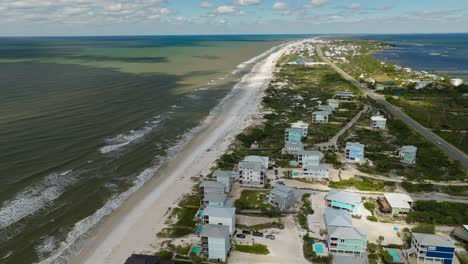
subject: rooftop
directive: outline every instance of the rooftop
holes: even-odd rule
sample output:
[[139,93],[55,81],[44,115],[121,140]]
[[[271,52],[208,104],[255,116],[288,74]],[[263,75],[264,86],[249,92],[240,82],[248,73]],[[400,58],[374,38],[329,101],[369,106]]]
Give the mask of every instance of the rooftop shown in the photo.
[[366,146],[358,142],[347,142],[346,144],[346,148],[350,147],[351,148],[363,148]]
[[361,198],[359,194],[343,191],[342,191],[335,189],[331,189],[327,195],[325,197],[326,200],[331,200],[348,204],[356,204],[361,202]]
[[335,226],[331,226],[326,229],[328,229],[328,233],[330,237],[336,237],[342,239],[363,239],[367,234],[364,230],[358,229],[354,227],[345,227]]
[[313,113],[314,115],[327,116],[331,114],[330,111],[314,111]]
[[246,169],[250,169],[254,171],[260,171],[264,168],[264,164],[261,162],[240,161],[238,167],[241,168]]
[[417,151],[417,147],[410,145],[404,145],[406,146],[402,146],[402,151],[409,152],[415,152]]
[[351,214],[350,214],[346,211],[337,209],[329,208],[325,208],[325,215],[324,213],[325,221],[328,228],[328,226],[332,226],[339,227],[337,226],[344,227],[352,227],[352,219]]
[[200,187],[207,188],[225,188],[224,184],[220,182],[216,181],[206,181],[206,180],[201,182]]
[[213,176],[217,178],[220,177],[218,178],[228,177],[232,177],[236,174],[235,173],[231,171],[216,170],[213,172]]
[[454,248],[455,246],[453,242],[448,236],[442,235],[427,234],[419,233],[413,233],[414,238],[422,245],[438,246],[445,247],[449,247]]
[[307,165],[303,166],[303,169],[312,170],[328,170],[331,168],[328,165],[324,164],[320,164],[318,165]]
[[294,192],[295,191],[291,188],[285,185],[280,184],[276,184],[274,188],[272,189],[271,193],[272,193],[281,197],[285,197],[284,198],[288,197],[290,192]]
[[409,195],[400,193],[385,193],[384,196],[387,201],[392,208],[401,208],[410,209],[411,207],[409,203],[412,203],[413,201],[411,197]]
[[227,194],[225,193],[209,192],[204,196],[203,200],[209,202],[222,202],[224,203],[227,199]]
[[388,120],[384,117],[379,115],[375,116],[373,116],[372,115],[371,120],[376,121],[384,121]]
[[235,214],[235,212],[236,208],[232,207],[227,208],[225,207],[220,207],[208,206],[204,209],[203,214],[204,215],[216,217],[232,218]]
[[228,226],[220,225],[206,224],[208,225],[205,225],[201,233],[201,237],[221,238],[228,238],[229,236],[229,228]]

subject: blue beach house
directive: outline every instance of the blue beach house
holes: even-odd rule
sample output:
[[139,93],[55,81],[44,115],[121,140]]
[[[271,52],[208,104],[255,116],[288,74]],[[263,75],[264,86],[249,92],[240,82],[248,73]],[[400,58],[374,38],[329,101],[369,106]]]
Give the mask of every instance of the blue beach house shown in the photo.
[[356,214],[358,212],[359,206],[361,202],[361,198],[358,194],[344,191],[342,191],[335,189],[331,189],[327,195],[325,197],[326,202],[327,206],[336,209],[344,210],[347,211],[352,214]]
[[365,145],[361,144],[358,142],[347,142],[345,150],[345,155],[346,159],[354,161],[360,162],[364,160],[364,153]]
[[413,233],[411,244],[411,248],[408,250],[403,252],[406,256],[414,254],[418,260],[423,259],[425,264],[427,260],[431,263],[436,262],[446,264],[452,264],[454,258],[455,250],[455,246],[452,240],[447,236],[443,235],[439,235],[418,233]]
[[299,128],[287,128],[285,131],[285,141],[288,142],[301,142],[303,134],[303,130]]

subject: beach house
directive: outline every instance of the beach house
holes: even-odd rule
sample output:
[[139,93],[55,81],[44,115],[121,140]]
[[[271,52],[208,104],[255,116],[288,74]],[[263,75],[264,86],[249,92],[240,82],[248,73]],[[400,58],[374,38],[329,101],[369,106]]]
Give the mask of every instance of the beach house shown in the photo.
[[371,117],[371,128],[374,129],[385,129],[386,125],[386,123],[387,119],[384,117],[380,115],[376,115]]
[[464,226],[459,226],[455,228],[452,232],[452,234],[454,237],[456,239],[462,242],[467,243],[468,243],[468,225],[462,225]]
[[291,124],[291,128],[295,128],[303,130],[302,131],[302,137],[307,137],[308,133],[308,130],[309,124],[305,123],[302,121],[298,121],[296,122]]
[[225,207],[208,206],[203,210],[202,217],[204,225],[210,224],[227,226],[231,235],[234,233],[236,224],[235,219],[235,214],[236,208],[232,207]]
[[329,105],[319,105],[318,108],[319,111],[332,112],[336,109],[335,108]]
[[335,110],[339,108],[339,100],[335,99],[328,99],[327,101],[329,106],[333,108],[333,110]]
[[277,209],[281,210],[285,210],[289,208],[295,201],[295,190],[285,185],[279,184],[277,183],[273,189],[270,192],[267,199],[269,203],[276,207]]
[[238,167],[239,183],[244,186],[257,187],[262,187],[266,184],[267,180],[266,174],[268,167],[268,157],[254,156],[246,156],[243,161],[239,162]]
[[213,177],[216,181],[221,183],[224,184],[225,188],[225,192],[230,192],[233,180],[236,174],[235,173],[231,171],[215,170],[213,173]]
[[394,216],[404,215],[408,214],[412,207],[413,203],[413,199],[409,195],[400,193],[384,193],[384,197],[380,197],[377,199],[379,206],[380,211],[384,213],[389,213]]
[[327,232],[327,239],[330,253],[340,255],[355,255],[362,256],[366,252],[368,236],[364,230],[353,227],[351,215],[346,211],[329,208],[325,208],[324,216]]
[[332,113],[328,111],[314,111],[312,114],[312,122],[315,123],[328,123],[329,121],[329,115]]
[[319,165],[320,161],[323,157],[323,155],[321,152],[317,151],[306,150],[302,150],[297,152],[297,160],[299,164],[306,165]]
[[303,130],[300,128],[286,128],[285,131],[285,142],[301,142],[302,140],[303,134]]
[[347,142],[345,150],[345,158],[348,160],[360,162],[364,160],[364,153],[365,145],[361,144],[358,142]]
[[459,78],[452,78],[454,79],[450,79],[450,85],[454,87],[457,87],[464,84],[464,80]]
[[418,81],[417,83],[416,81],[415,88],[417,90],[422,89],[426,87],[431,83],[427,81]]
[[228,197],[226,193],[210,192],[209,192],[205,194],[202,201],[202,207],[209,206],[224,207],[226,204],[228,200]]
[[201,238],[202,247],[201,254],[211,260],[221,261],[226,262],[229,251],[231,247],[229,227],[221,225],[213,224],[206,224],[200,234]]
[[354,96],[352,92],[346,91],[340,91],[342,92],[337,92],[335,95],[335,97],[340,98],[348,99],[353,97]]
[[214,181],[205,181],[207,180],[200,182],[200,196],[202,200],[203,200],[205,196],[209,193],[225,193],[225,190],[226,188],[224,184],[220,182]]
[[302,142],[286,142],[284,147],[282,150],[282,154],[297,155],[299,151],[300,151],[304,150],[304,146]]
[[304,165],[302,169],[302,175],[300,175],[301,178],[312,179],[321,180],[328,179],[329,177],[329,173],[330,169],[328,165],[324,164],[321,164],[317,165]]
[[412,233],[411,248],[403,252],[406,256],[411,255],[415,255],[418,261],[422,259],[424,263],[428,262],[433,263],[452,264],[454,258],[455,250],[455,246],[452,240],[447,236],[443,235],[439,235],[418,233]]
[[327,195],[325,196],[326,204],[328,207],[336,209],[344,210],[350,212],[351,214],[355,214],[358,212],[360,203],[361,203],[361,199],[360,195],[351,192],[343,191],[335,189],[331,189]]
[[416,160],[417,147],[410,145],[405,145],[407,146],[402,146],[402,147],[399,153],[399,157],[401,158],[400,162],[407,164],[415,164]]

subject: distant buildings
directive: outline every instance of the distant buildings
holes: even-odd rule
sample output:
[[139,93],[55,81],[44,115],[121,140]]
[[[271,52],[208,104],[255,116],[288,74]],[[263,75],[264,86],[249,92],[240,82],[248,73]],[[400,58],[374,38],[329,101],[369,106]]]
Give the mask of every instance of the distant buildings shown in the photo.
[[455,79],[450,79],[450,85],[454,87],[457,87],[464,84],[464,80],[459,78],[453,78]]
[[452,264],[455,252],[455,246],[452,240],[448,236],[442,235],[438,235],[417,233],[413,233],[411,244],[411,249],[402,252],[407,256],[414,254],[418,260],[423,259],[425,264],[427,260],[431,263],[436,262],[446,264]]
[[210,224],[227,226],[231,235],[234,233],[235,229],[235,214],[236,208],[230,208],[210,206],[207,206],[203,211],[202,216],[203,224],[205,225]]
[[386,123],[387,119],[384,117],[380,115],[376,115],[371,117],[371,128],[374,129],[385,129],[386,125]]
[[404,215],[408,214],[411,209],[413,204],[413,200],[409,195],[400,193],[385,193],[383,198],[379,196],[378,201],[380,211],[384,213],[389,213],[393,216],[397,216]]
[[202,246],[201,254],[211,260],[223,261],[224,262],[226,261],[228,253],[231,247],[229,227],[223,225],[211,224],[206,224],[200,234],[201,238]]
[[360,162],[364,160],[364,151],[365,145],[361,144],[358,142],[347,142],[345,150],[345,158],[348,160]]
[[312,122],[315,123],[328,123],[329,121],[329,115],[332,113],[328,111],[314,111],[312,114]]
[[303,129],[301,128],[286,128],[285,133],[285,142],[301,142],[303,135]]
[[422,89],[426,87],[431,83],[427,81],[420,81],[415,84],[415,89],[420,90],[418,89]]
[[268,168],[268,164],[269,160],[268,157],[256,156],[246,156],[243,161],[239,162],[238,167],[239,179],[239,183],[244,186],[258,187],[262,187],[266,184],[267,180],[266,173]]
[[327,239],[329,247],[329,252],[335,254],[356,255],[361,256],[366,253],[368,234],[363,230],[353,227],[351,215],[346,211],[329,208],[326,207],[324,217],[327,230]]
[[335,189],[331,189],[327,195],[325,197],[326,202],[327,206],[336,209],[344,210],[353,214],[358,212],[359,206],[361,202],[361,198],[358,194],[344,191],[342,191]]
[[407,145],[402,147],[399,153],[399,157],[401,158],[400,162],[407,164],[415,164],[416,160],[417,147],[411,145]]
[[268,202],[280,210],[285,210],[289,208],[295,201],[295,190],[285,185],[280,184],[276,184],[274,188],[271,191],[268,197]]
[[299,121],[291,124],[291,128],[301,129],[302,131],[302,137],[307,137],[308,133],[308,129],[309,125],[308,124],[301,121]]

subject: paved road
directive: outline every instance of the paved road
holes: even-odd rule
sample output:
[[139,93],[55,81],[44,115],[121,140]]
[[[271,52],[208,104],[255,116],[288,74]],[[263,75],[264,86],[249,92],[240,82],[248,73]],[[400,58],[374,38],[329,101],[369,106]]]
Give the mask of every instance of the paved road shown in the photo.
[[422,135],[437,146],[443,151],[451,158],[459,161],[463,164],[465,168],[468,168],[468,156],[461,151],[450,144],[414,120],[397,108],[386,101],[383,97],[376,94],[371,90],[364,87],[357,81],[346,73],[341,69],[333,63],[323,56],[320,46],[317,46],[317,51],[319,56],[323,61],[327,63],[345,79],[347,80],[376,102],[382,105],[392,114],[396,117],[400,119],[410,127]]

